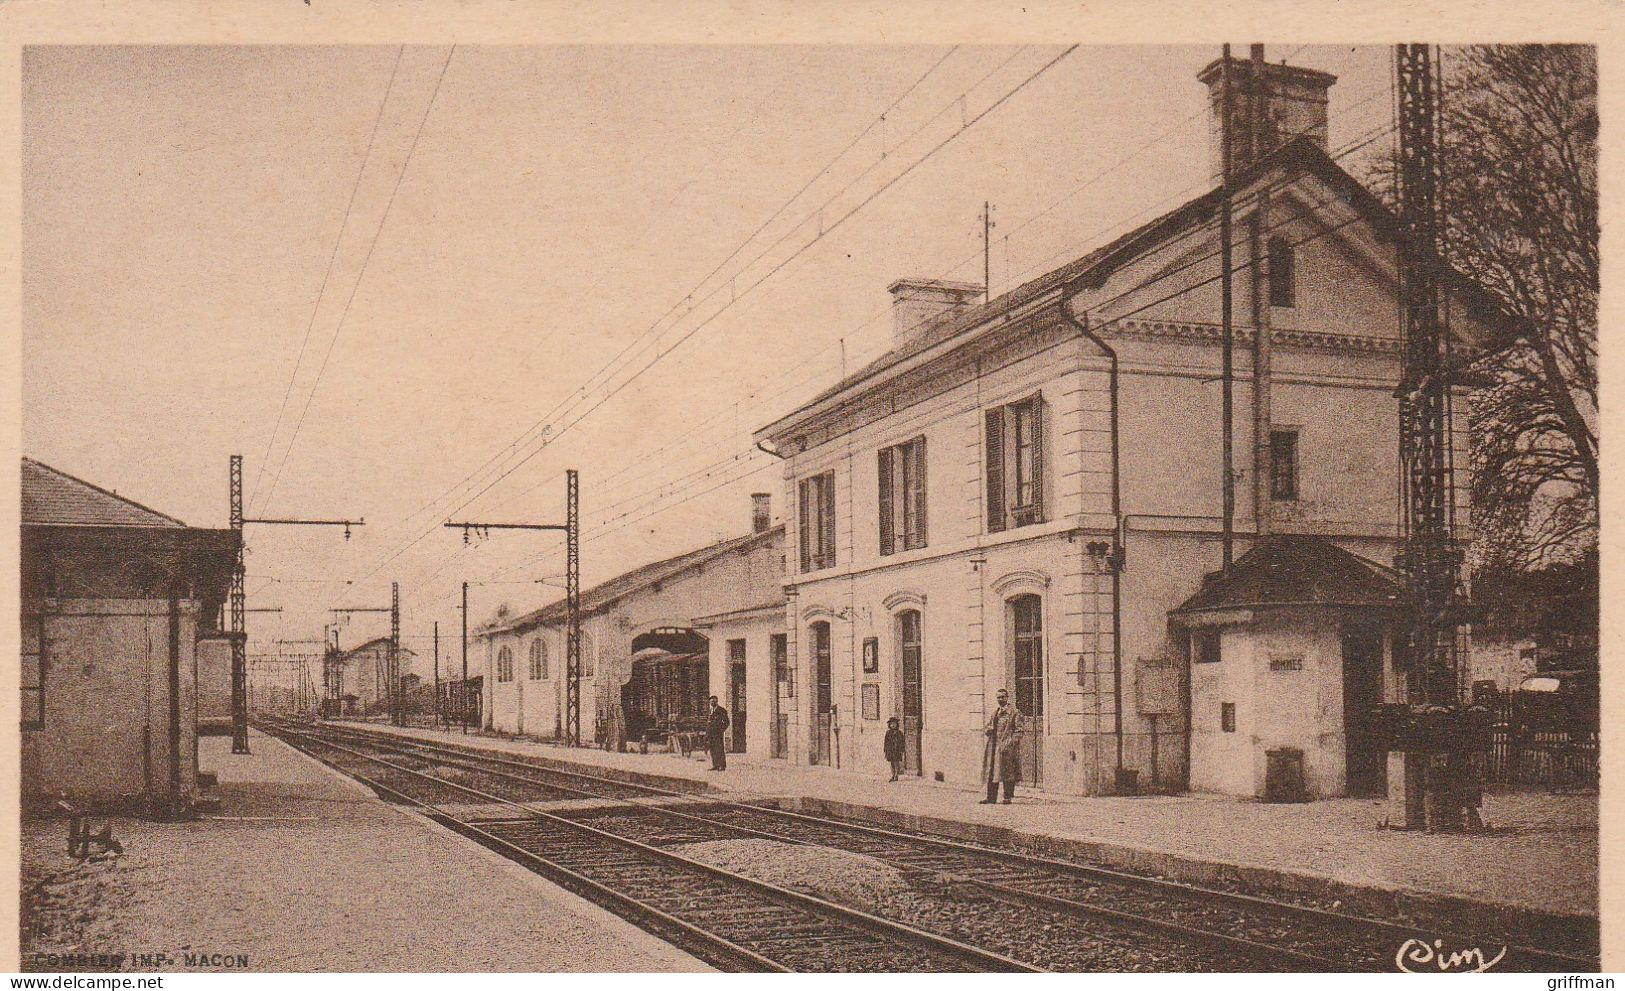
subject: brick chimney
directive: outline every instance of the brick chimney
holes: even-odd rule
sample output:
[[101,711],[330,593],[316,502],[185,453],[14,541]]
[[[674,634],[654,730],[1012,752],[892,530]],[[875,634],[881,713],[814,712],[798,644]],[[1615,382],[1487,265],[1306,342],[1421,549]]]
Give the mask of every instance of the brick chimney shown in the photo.
[[976,284],[924,279],[898,279],[887,288],[893,298],[893,308],[895,320],[894,343],[900,345],[917,335],[937,320],[975,304],[984,295],[984,287]]
[[[1254,81],[1254,61],[1232,55],[1229,74],[1232,115],[1232,168],[1235,173],[1299,135],[1308,137],[1323,151],[1328,149],[1328,90],[1337,81],[1334,75],[1316,70],[1263,62],[1260,80]],[[1198,80],[1208,86],[1210,107],[1210,170],[1215,183],[1222,174],[1221,126],[1223,82],[1223,59],[1215,59],[1198,74]],[[1261,54],[1262,45],[1252,47]]]
[[770,494],[766,493],[753,493],[751,497],[752,511],[752,534],[760,534],[765,532],[771,527]]

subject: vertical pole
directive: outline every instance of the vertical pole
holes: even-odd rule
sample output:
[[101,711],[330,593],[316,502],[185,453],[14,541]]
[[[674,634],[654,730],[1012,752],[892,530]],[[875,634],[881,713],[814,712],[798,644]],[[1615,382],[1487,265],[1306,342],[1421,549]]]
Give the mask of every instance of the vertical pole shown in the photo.
[[991,228],[990,211],[990,202],[985,201],[983,214],[984,258],[984,302],[991,299],[990,254],[990,232]]
[[176,585],[172,583],[168,597],[168,731],[169,767],[168,799],[164,817],[182,817],[187,814],[183,801],[181,762],[181,648],[179,591]]
[[[1270,292],[1272,278],[1268,248],[1270,195],[1267,185],[1259,194],[1251,225],[1251,250],[1253,270],[1252,315],[1255,337],[1253,360],[1253,403],[1254,407],[1253,442],[1253,490],[1255,531],[1261,538],[1273,530],[1271,482],[1272,472],[1271,434],[1272,430],[1272,303]],[[1255,142],[1261,142],[1268,99],[1265,77],[1263,44],[1254,44],[1251,50],[1250,72],[1249,131]],[[1255,146],[1254,159],[1264,151],[1261,143]]]
[[242,455],[233,453],[229,460],[229,525],[235,536],[234,562],[229,600],[231,649],[232,754],[249,754],[247,726],[245,563],[243,541],[244,523],[243,508]]
[[463,733],[467,734],[469,714],[468,697],[469,691],[468,676],[468,595],[469,583],[465,580],[462,584],[462,627],[461,636],[462,676],[460,696],[460,718]]
[[398,583],[392,583],[391,613],[391,633],[388,647],[387,668],[387,688],[391,721],[396,726],[404,725],[404,706],[400,690],[399,665],[400,615]]
[[1228,43],[1222,47],[1221,80],[1221,201],[1220,208],[1222,360],[1222,488],[1223,496],[1222,557],[1223,571],[1228,576],[1233,563],[1234,527],[1233,428],[1233,365],[1232,206],[1232,136],[1231,51]]
[[580,707],[581,645],[579,587],[579,484],[577,471],[571,468],[567,473],[567,675],[566,730],[568,745],[581,745],[580,723],[581,718]]
[[434,693],[434,712],[436,725],[443,725],[443,706],[441,700],[441,684],[440,677],[438,620],[433,623],[433,647],[435,688]]

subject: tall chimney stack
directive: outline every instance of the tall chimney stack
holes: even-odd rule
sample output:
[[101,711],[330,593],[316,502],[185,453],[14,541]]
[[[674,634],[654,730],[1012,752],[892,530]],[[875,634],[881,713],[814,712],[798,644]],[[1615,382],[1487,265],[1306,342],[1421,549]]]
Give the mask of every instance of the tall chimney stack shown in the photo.
[[892,296],[895,320],[894,343],[900,346],[919,334],[939,319],[943,319],[974,304],[984,293],[984,286],[969,283],[924,279],[900,279],[889,285],[888,290]]
[[[1308,137],[1323,151],[1328,151],[1328,90],[1336,81],[1336,76],[1326,72],[1251,59],[1231,58],[1229,68],[1232,169],[1236,173],[1298,136]],[[1210,171],[1216,182],[1222,170],[1222,149],[1223,59],[1215,59],[1198,74],[1198,79],[1208,87],[1210,107]],[[1262,67],[1262,79],[1255,79],[1255,67]],[[1254,53],[1261,56],[1262,45],[1253,45]]]
[[771,526],[770,502],[770,495],[766,493],[753,493],[751,497],[752,509],[752,534],[760,534],[766,532]]

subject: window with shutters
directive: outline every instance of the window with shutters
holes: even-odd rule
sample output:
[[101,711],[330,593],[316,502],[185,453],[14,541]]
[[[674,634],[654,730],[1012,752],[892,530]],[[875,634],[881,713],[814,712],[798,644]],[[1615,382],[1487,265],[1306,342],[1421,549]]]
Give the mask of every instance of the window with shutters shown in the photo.
[[1270,483],[1271,499],[1278,501],[1295,501],[1299,499],[1299,466],[1298,433],[1296,429],[1277,429],[1270,431]]
[[540,636],[531,642],[529,650],[529,680],[546,680],[549,676],[549,661],[547,649],[545,642]]
[[43,729],[45,720],[45,699],[46,651],[45,622],[43,616],[24,612],[22,618],[20,694],[21,729],[25,731]]
[[834,472],[826,472],[819,475],[802,479],[798,486],[800,570],[805,573],[835,566],[835,513]]
[[990,533],[1044,521],[1045,453],[1045,408],[1040,394],[986,412],[987,524]]
[[881,555],[888,555],[900,551],[926,547],[926,442],[923,436],[882,450],[878,454],[879,501],[879,538]]
[[1295,304],[1295,261],[1293,247],[1283,237],[1277,236],[1269,239],[1268,244],[1269,276],[1269,290],[1271,305],[1275,307],[1292,308]]
[[513,656],[510,647],[504,646],[498,651],[496,676],[498,682],[512,682],[514,678]]

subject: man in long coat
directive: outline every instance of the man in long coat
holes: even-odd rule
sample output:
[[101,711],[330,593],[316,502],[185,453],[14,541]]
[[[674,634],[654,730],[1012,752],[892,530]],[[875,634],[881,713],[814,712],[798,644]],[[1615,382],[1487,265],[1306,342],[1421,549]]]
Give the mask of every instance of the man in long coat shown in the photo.
[[997,693],[997,705],[985,729],[986,741],[984,753],[984,778],[987,788],[987,797],[979,804],[994,804],[997,800],[1001,783],[1004,803],[1009,804],[1013,797],[1015,785],[1020,778],[1019,743],[1022,733],[1019,711],[1010,704],[1007,690],[1001,689]]
[[726,757],[724,745],[724,737],[731,724],[731,718],[727,710],[721,706],[717,697],[713,696],[709,700],[712,708],[707,721],[707,742],[713,765],[711,770],[726,770]]

